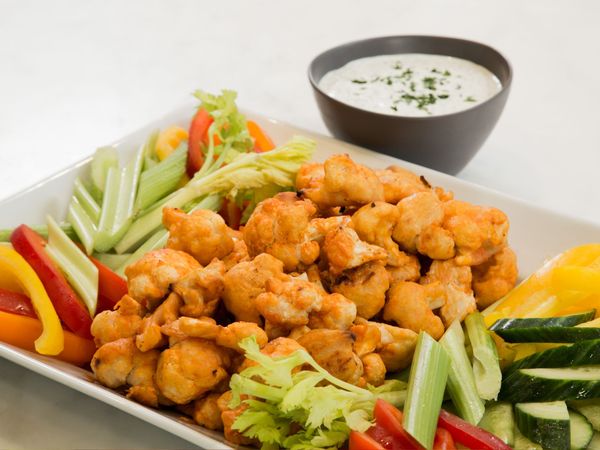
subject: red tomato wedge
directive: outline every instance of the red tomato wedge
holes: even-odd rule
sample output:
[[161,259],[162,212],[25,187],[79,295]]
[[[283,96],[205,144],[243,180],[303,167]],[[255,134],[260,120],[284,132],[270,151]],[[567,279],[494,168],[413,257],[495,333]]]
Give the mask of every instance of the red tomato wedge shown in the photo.
[[361,433],[353,430],[350,434],[349,443],[349,450],[386,450],[381,445],[365,433]]
[[439,416],[438,427],[445,429],[450,433],[454,441],[463,445],[471,449],[484,450],[507,450],[512,449],[498,437],[480,428],[469,423],[454,415],[442,409]]
[[443,428],[438,428],[436,431],[433,447],[433,450],[456,450],[455,444],[451,434],[447,430]]
[[26,295],[6,290],[0,288],[0,311],[38,319],[30,299]]
[[389,403],[381,399],[378,399],[375,404],[374,413],[376,424],[386,430],[397,442],[403,449],[418,449],[422,447],[404,430],[402,424],[402,412]]
[[201,168],[204,162],[204,155],[202,150],[209,127],[214,121],[211,115],[205,109],[199,109],[193,118],[190,125],[188,140],[188,153],[186,169],[188,175],[191,179],[197,171]]
[[247,120],[247,125],[248,131],[250,135],[254,140],[255,145],[254,150],[257,154],[258,153],[269,151],[275,148],[275,146],[273,142],[270,138],[262,129],[257,123],[251,120]]
[[14,248],[27,262],[34,270],[40,279],[49,296],[60,319],[73,333],[87,339],[91,338],[90,328],[92,320],[87,310],[78,296],[68,283],[64,276],[47,254],[44,249],[46,242],[42,237],[26,225],[19,225],[11,235],[11,242]]
[[98,304],[96,312],[97,313],[107,309],[112,309],[115,304],[128,292],[127,281],[96,259],[90,256],[91,261],[98,268]]

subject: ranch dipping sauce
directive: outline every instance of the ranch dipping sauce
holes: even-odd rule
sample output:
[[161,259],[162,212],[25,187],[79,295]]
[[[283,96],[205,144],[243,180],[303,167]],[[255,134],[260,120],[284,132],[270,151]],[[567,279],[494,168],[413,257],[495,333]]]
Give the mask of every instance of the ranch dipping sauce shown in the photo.
[[497,77],[487,69],[470,61],[450,56],[423,54],[398,54],[362,58],[349,62],[344,67],[325,73],[318,86],[331,97],[355,107],[383,114],[403,116],[426,116],[447,114],[467,109],[488,99],[501,90],[501,84]]

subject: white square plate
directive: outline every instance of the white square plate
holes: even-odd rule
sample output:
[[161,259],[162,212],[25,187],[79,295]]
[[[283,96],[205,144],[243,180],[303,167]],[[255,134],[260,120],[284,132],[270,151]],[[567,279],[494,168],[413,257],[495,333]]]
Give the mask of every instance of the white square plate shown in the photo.
[[[315,159],[321,161],[335,153],[347,153],[357,161],[374,168],[382,168],[392,164],[398,164],[426,177],[430,183],[454,192],[456,198],[483,205],[494,206],[504,211],[509,217],[512,226],[509,235],[510,243],[518,255],[520,273],[522,277],[535,270],[548,258],[575,245],[600,241],[600,226],[558,214],[496,192],[423,167],[412,164],[295,127],[257,114],[246,113],[263,127],[276,143],[283,143],[296,133],[313,138],[318,143]],[[182,419],[180,414],[155,410],[136,403],[115,392],[96,383],[91,373],[57,360],[32,353],[0,343],[0,356],[166,430],[201,447],[213,449],[227,449],[232,448],[225,442],[221,433],[212,432]],[[75,177],[85,172],[91,159],[87,159],[51,177],[12,197],[0,202],[0,228],[14,227],[21,223],[38,224],[45,222],[46,213],[58,218],[64,217]],[[176,124],[186,127],[192,114],[191,106],[179,109],[114,143],[125,161],[153,130]]]

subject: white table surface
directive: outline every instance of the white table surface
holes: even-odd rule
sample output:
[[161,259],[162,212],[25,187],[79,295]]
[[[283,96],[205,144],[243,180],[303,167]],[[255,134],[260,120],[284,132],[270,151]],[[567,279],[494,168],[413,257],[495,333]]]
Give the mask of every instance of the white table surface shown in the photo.
[[[435,34],[469,38],[493,45],[510,58],[515,72],[513,87],[505,112],[485,146],[458,176],[562,212],[600,223],[600,127],[598,78],[600,73],[600,3],[593,0],[573,2],[540,0],[491,2],[478,0],[444,1],[246,1],[201,2],[197,1],[0,1],[0,197],[6,197],[90,154],[96,147],[113,140],[182,103],[196,87],[212,91],[227,87],[239,91],[239,105],[313,130],[325,132],[305,74],[310,59],[322,50],[347,41],[374,36],[400,34]],[[0,361],[0,448],[187,448],[191,445],[119,411],[5,361]]]

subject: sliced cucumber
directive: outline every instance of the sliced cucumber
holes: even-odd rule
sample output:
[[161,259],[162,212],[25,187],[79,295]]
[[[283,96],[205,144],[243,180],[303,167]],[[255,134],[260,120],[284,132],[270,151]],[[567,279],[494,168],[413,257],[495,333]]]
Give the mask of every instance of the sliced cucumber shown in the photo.
[[515,437],[514,448],[516,450],[543,450],[542,446],[533,442],[523,435],[515,425],[514,432]]
[[588,450],[600,450],[600,433],[596,432],[594,432],[593,436],[587,447]]
[[512,447],[515,439],[514,432],[515,424],[514,420],[513,407],[510,403],[499,402],[491,404],[486,407],[484,415],[478,426],[497,436],[508,445]]
[[567,343],[600,338],[600,328],[550,326],[546,327],[514,328],[494,330],[505,342],[513,343],[532,342],[544,342]]
[[569,346],[563,346],[542,351],[531,355],[517,361],[508,367],[503,374],[505,378],[517,370],[524,368],[555,367],[567,367],[592,364],[600,364],[600,339],[579,342]]
[[573,411],[569,411],[570,425],[570,450],[581,450],[586,449],[593,436],[594,431],[590,422],[582,415]]
[[557,317],[545,318],[521,318],[509,319],[511,318],[497,320],[490,328],[491,331],[503,330],[507,329],[518,328],[556,327],[571,327],[592,320],[596,313],[595,308],[591,310],[571,315]]
[[600,431],[600,399],[591,399],[587,400],[580,400],[568,402],[568,406],[583,415],[590,422],[592,426],[596,431]]
[[569,415],[565,402],[559,401],[558,402],[540,403],[516,403],[515,408],[516,423],[523,435],[534,442],[539,443],[544,449],[559,450],[570,450],[570,437],[569,430],[570,426]]
[[564,368],[541,368],[519,369],[503,380],[500,396],[502,400],[513,402],[540,401],[575,400],[600,397],[600,366],[595,365]]

